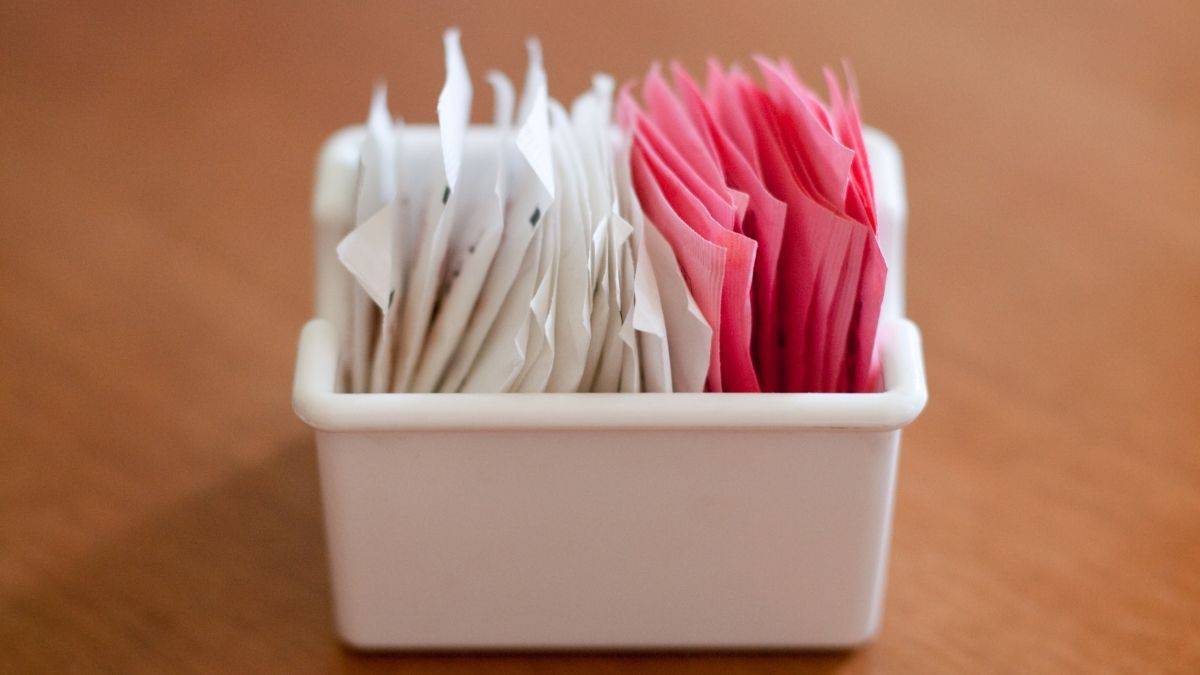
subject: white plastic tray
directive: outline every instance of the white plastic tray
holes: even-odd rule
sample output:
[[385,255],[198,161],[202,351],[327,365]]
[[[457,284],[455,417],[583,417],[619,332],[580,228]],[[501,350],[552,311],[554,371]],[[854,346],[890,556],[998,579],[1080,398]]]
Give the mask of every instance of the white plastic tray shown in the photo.
[[[880,335],[885,391],[872,394],[348,394],[335,391],[341,311],[350,283],[334,259],[333,248],[350,224],[359,130],[336,133],[321,154],[315,196],[318,316],[301,333],[293,396],[296,413],[315,429],[338,634],[346,644],[365,649],[839,648],[872,639],[880,625],[901,428],[920,414],[927,397],[919,334],[903,313],[904,190],[899,153],[889,139],[874,130],[867,133],[880,213],[880,235],[890,274]],[[436,128],[418,132],[436,139]]]

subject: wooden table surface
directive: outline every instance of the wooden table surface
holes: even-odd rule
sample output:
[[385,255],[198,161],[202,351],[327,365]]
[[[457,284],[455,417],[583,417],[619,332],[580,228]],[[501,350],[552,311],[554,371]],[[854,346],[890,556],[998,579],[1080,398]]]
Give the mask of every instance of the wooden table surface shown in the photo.
[[[8,3],[0,12],[0,612],[0,671],[223,671],[426,670],[431,672],[818,671],[1191,671],[1200,669],[1200,126],[1200,4],[1180,3],[962,3],[811,6],[807,3],[386,3],[374,4],[178,3],[174,6]],[[311,301],[309,202],[314,154],[326,133],[365,117],[370,85],[380,76],[392,85],[394,111],[413,121],[431,121],[441,77],[440,31],[459,24],[475,75],[492,66],[520,76],[527,33],[543,39],[554,94],[569,99],[584,88],[593,69],[635,78],[652,59],[678,56],[694,70],[708,53],[739,59],[758,51],[791,56],[806,76],[846,55],[859,71],[867,121],[892,133],[905,151],[911,201],[909,308],[924,333],[931,399],[925,413],[905,435],[885,623],[875,646],[845,654],[364,656],[344,651],[332,637],[312,435],[291,413],[289,397],[295,342]]]

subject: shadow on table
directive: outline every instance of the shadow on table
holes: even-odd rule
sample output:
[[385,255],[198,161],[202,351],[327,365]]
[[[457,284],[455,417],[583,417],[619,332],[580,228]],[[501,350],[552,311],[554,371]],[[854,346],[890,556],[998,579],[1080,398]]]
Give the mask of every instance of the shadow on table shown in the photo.
[[509,672],[719,672],[742,671],[832,672],[862,663],[859,653],[573,653],[361,654],[342,648],[333,636],[314,449],[311,436],[288,441],[268,462],[245,470],[208,491],[178,503],[62,574],[24,592],[4,593],[0,603],[0,644],[12,645],[4,659],[16,659],[17,670],[105,669],[123,671],[413,671],[446,673]]

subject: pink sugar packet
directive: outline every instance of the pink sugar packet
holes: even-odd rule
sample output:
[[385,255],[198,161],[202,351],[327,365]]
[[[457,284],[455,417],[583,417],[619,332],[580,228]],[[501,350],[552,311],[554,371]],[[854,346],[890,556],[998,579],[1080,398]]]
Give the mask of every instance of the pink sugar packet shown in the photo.
[[698,86],[677,63],[673,68],[673,75],[685,107],[694,124],[703,131],[719,162],[726,182],[730,188],[747,197],[747,208],[742,220],[742,232],[758,243],[753,282],[753,354],[761,391],[780,392],[781,349],[776,297],[776,277],[783,234],[786,205],[767,190],[751,162],[716,120],[714,111],[708,107]]
[[[708,288],[692,291],[714,329],[714,352],[708,386],[709,391],[872,391],[880,384],[874,349],[886,269],[876,238],[874,195],[853,82],[846,93],[828,68],[829,105],[803,83],[788,63],[756,58],[766,85],[759,86],[737,68],[727,70],[710,60],[705,91],[677,64],[673,64],[674,91],[654,65],[642,89],[648,111],[643,112],[625,89],[621,103],[623,125],[633,135],[635,188],[647,206],[647,216],[675,248],[690,286],[694,276]],[[703,273],[698,249],[723,264],[717,301],[713,275]],[[705,312],[701,296],[710,304]]]

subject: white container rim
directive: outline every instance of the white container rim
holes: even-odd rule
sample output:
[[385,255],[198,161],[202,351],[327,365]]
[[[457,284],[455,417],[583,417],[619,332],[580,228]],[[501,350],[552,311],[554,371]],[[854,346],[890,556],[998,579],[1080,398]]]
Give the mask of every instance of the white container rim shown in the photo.
[[293,406],[297,415],[311,427],[323,431],[598,429],[750,429],[895,430],[906,426],[920,414],[928,398],[920,336],[915,324],[905,318],[891,318],[881,325],[878,338],[884,385],[880,393],[504,393],[490,394],[434,393],[339,393],[336,388],[339,343],[335,326],[326,319],[311,320],[301,332],[293,389]]

